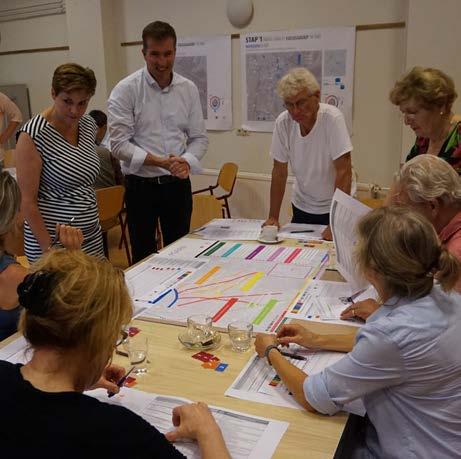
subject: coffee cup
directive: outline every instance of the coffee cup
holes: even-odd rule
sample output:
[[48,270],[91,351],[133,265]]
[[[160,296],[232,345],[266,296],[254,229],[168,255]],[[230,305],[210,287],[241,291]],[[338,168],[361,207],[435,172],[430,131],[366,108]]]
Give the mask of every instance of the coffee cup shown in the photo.
[[262,227],[260,235],[260,239],[270,241],[276,241],[277,239],[278,231],[278,227],[274,225],[267,225]]

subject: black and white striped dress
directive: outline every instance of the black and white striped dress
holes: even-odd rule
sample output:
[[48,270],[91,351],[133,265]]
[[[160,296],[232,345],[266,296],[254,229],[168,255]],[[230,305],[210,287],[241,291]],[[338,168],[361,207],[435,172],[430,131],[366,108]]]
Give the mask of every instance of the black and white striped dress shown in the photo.
[[[72,225],[81,229],[84,237],[82,250],[91,255],[103,256],[103,244],[95,192],[93,186],[95,179],[99,172],[99,161],[95,149],[95,140],[96,126],[93,119],[85,114],[79,121],[78,147],[73,146],[41,115],[36,115],[20,129],[31,137],[41,157],[42,163],[42,168],[38,193],[38,206],[47,228],[53,239],[56,223],[66,224],[74,217]],[[26,220],[24,227],[24,234],[25,252],[29,262],[33,262],[42,255],[41,249]]]

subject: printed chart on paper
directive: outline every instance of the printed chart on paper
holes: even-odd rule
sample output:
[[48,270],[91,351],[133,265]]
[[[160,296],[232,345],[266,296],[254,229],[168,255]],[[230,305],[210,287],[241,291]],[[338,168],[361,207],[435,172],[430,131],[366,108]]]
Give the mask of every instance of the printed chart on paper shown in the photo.
[[191,314],[206,314],[212,316],[215,327],[225,328],[231,321],[242,319],[253,323],[255,331],[274,331],[280,323],[289,307],[307,281],[318,273],[322,265],[328,258],[328,251],[324,249],[310,249],[295,247],[270,246],[235,242],[216,241],[193,261],[175,273],[176,283],[167,286],[162,290],[151,291],[137,298],[138,302],[143,304],[142,317],[184,324]]

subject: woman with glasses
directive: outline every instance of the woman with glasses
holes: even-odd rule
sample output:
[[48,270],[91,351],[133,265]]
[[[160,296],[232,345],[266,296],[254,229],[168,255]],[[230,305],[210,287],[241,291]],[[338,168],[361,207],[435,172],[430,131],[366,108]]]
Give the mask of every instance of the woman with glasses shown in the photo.
[[80,251],[69,251],[58,249],[48,253],[35,264],[33,270],[18,287],[19,303],[24,309],[21,315],[19,328],[28,342],[32,359],[24,365],[0,361],[0,404],[5,415],[0,422],[2,437],[2,457],[18,457],[77,458],[102,456],[109,458],[184,458],[170,442],[185,438],[197,440],[204,459],[230,459],[220,429],[205,404],[198,403],[177,407],[173,412],[173,428],[165,436],[143,419],[124,407],[104,403],[84,394],[85,390],[102,387],[114,392],[119,392],[115,383],[124,375],[124,368],[109,364],[122,327],[130,322],[132,313],[131,301],[122,272],[103,259],[89,256]]
[[[292,198],[293,223],[329,225],[329,214],[332,197],[337,187],[346,193],[350,193],[352,180],[351,157],[352,146],[344,117],[338,108],[320,102],[320,87],[314,75],[306,68],[293,68],[278,82],[277,91],[284,103],[286,109],[276,118],[270,152],[273,162],[271,182],[269,215],[264,224],[280,226],[279,216],[287,181],[289,164],[295,177]],[[333,239],[328,225],[322,234],[325,239]]]
[[92,70],[73,63],[58,66],[53,75],[51,93],[53,105],[31,119],[21,128],[16,149],[16,158],[18,181],[22,195],[22,207],[25,219],[24,234],[25,252],[30,263],[35,261],[50,248],[55,236],[54,230],[57,223],[66,224],[72,221],[73,226],[81,229],[84,237],[82,250],[92,255],[103,256],[103,243],[95,192],[93,186],[99,171],[99,160],[95,150],[95,137],[97,128],[93,119],[85,114],[88,104],[96,89],[96,80]]
[[453,80],[443,72],[437,69],[429,68],[415,67],[397,81],[391,92],[390,97],[391,102],[399,107],[404,117],[404,123],[409,126],[416,133],[416,139],[415,143],[406,159],[407,161],[418,155],[426,153],[441,157],[455,168],[457,172],[461,175],[461,116],[452,114],[452,106],[457,96]]
[[[361,272],[377,291],[381,299],[380,307],[359,330],[352,350],[343,335],[332,336],[312,333],[298,324],[283,325],[277,335],[257,335],[255,346],[258,355],[268,360],[297,401],[309,411],[332,415],[341,410],[351,402],[362,402],[366,412],[365,418],[357,419],[361,430],[352,437],[352,444],[342,446],[342,454],[334,457],[361,458],[457,458],[461,449],[461,353],[461,296],[452,291],[461,271],[460,263],[440,243],[433,227],[423,216],[406,208],[394,206],[376,209],[363,217],[358,225],[358,243],[356,247],[356,261]],[[278,346],[292,343],[311,348],[346,351],[348,345],[350,352],[336,363],[314,375],[308,375],[287,360],[278,350]]]

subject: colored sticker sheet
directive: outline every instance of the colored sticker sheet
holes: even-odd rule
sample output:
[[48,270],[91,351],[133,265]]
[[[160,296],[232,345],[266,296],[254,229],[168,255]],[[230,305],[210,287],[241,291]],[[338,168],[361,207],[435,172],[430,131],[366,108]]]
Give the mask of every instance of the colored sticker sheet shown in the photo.
[[[233,459],[267,459],[271,458],[288,427],[288,423],[255,416],[219,407],[209,406],[212,413],[222,432],[224,440]],[[86,392],[86,394],[94,397],[101,401],[126,407],[142,417],[161,432],[165,433],[174,429],[172,422],[172,411],[174,407],[192,402],[186,399],[169,396],[162,396],[133,389],[122,388],[119,394],[111,398],[107,398],[107,392],[101,389]],[[190,459],[200,459],[201,455],[197,442],[175,442],[175,447]]]
[[[303,410],[304,408],[296,402],[294,398],[280,379],[273,368],[268,364],[266,359],[260,359],[255,353],[225,393],[228,396],[250,401]],[[287,358],[291,363],[303,371],[307,374],[315,374],[320,372],[325,368],[333,364],[342,358],[345,354],[338,352],[312,351],[296,346],[290,346],[290,351],[304,357],[307,360],[298,360]],[[346,406],[345,410],[361,415],[365,413],[362,403],[359,401]]]

